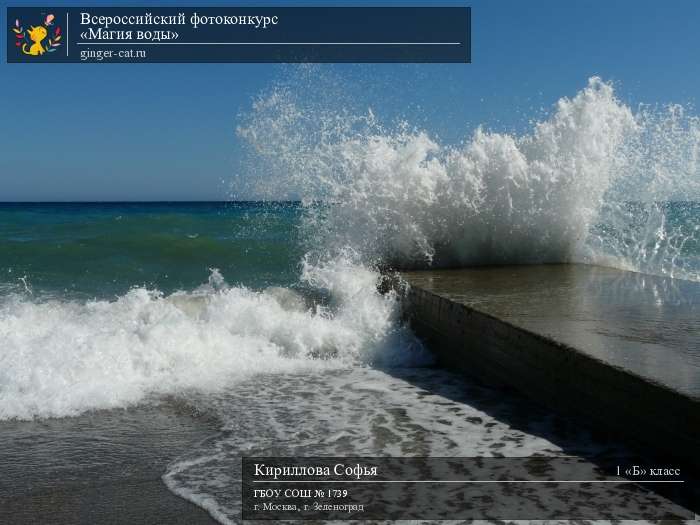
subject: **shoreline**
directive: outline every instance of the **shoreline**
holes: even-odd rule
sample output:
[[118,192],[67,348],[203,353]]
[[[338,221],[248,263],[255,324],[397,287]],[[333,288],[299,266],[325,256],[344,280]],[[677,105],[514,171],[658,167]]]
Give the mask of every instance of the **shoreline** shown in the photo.
[[132,408],[94,411],[74,417],[28,421],[0,421],[0,461],[3,465],[3,475],[0,481],[0,522],[18,525],[44,523],[61,524],[90,523],[153,523],[212,525],[217,523],[206,511],[170,492],[161,479],[167,465],[188,447],[216,433],[219,429],[215,422],[174,403],[165,402],[153,405],[140,405]]
[[[582,405],[590,409],[607,402],[616,418],[627,404],[632,416],[650,404],[657,409],[666,400],[651,392],[642,400],[617,399],[632,389],[609,378],[620,378],[620,353],[596,355],[596,344],[603,340],[617,341],[622,352],[633,350],[644,369],[628,375],[641,378],[666,373],[657,361],[640,358],[665,348],[663,365],[681,362],[685,343],[697,337],[686,331],[652,332],[641,353],[641,335],[632,338],[624,331],[634,326],[643,310],[614,317],[606,309],[620,307],[609,298],[655,310],[659,327],[678,318],[676,310],[662,310],[665,304],[693,314],[700,285],[679,283],[669,288],[665,279],[597,267],[547,265],[415,272],[408,275],[416,332],[423,336],[428,328],[449,328],[448,340],[428,337],[428,347],[438,356],[440,367],[360,371],[348,378],[340,370],[313,376],[258,377],[235,388],[224,401],[221,421],[172,395],[126,409],[92,411],[75,417],[0,422],[0,461],[5,467],[0,482],[0,522],[19,524],[128,523],[217,524],[207,511],[170,491],[161,477],[171,463],[194,449],[204,458],[218,446],[234,452],[220,462],[186,474],[195,480],[195,492],[231,499],[219,504],[225,508],[236,508],[236,471],[245,443],[259,447],[264,454],[313,455],[352,453],[362,446],[379,455],[398,450],[406,456],[460,448],[476,456],[523,455],[568,453],[592,462],[626,450],[610,427],[596,425],[593,417],[579,425]],[[697,403],[695,376],[686,375],[684,384],[674,383],[692,403]],[[248,433],[222,433],[222,421],[235,421]],[[602,388],[597,397],[576,397],[576,388]],[[640,430],[659,443],[665,439],[649,423]],[[696,415],[690,414],[681,422],[671,414],[663,416],[678,426],[692,424]],[[465,381],[459,371],[479,375],[479,382]],[[328,431],[330,440],[322,446],[313,437]],[[546,400],[552,387],[561,394],[554,404]],[[229,484],[222,487],[213,472],[224,472]],[[693,459],[674,442],[683,459]],[[511,397],[504,385],[521,391]],[[523,393],[545,403],[532,403]],[[547,328],[539,337],[535,327]],[[570,405],[572,391],[578,404]],[[613,324],[616,332],[602,329]],[[674,428],[661,429],[673,436]],[[321,406],[334,408],[316,413]],[[334,411],[343,416],[333,420]],[[663,374],[657,380],[671,380]],[[693,293],[682,293],[685,286]]]

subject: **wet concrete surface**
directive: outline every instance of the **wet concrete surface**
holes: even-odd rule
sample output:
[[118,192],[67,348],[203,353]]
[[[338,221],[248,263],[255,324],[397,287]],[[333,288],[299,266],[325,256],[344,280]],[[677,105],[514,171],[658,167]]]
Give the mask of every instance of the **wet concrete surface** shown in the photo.
[[456,302],[461,303],[530,331],[546,336],[610,364],[661,384],[695,399],[700,399],[700,283],[660,277],[589,265],[564,264],[556,265],[515,266],[403,273],[409,283]]
[[583,414],[586,418],[631,436],[663,454],[673,454],[681,458],[698,456],[700,420],[700,283],[640,274],[610,268],[577,264],[488,267],[401,273],[410,288],[404,303],[413,328],[428,342],[442,364],[515,388],[558,410]]

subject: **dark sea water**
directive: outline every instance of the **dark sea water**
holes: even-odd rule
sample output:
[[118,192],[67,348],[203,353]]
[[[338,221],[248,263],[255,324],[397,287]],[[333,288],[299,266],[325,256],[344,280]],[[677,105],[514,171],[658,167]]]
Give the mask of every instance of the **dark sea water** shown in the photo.
[[[269,286],[292,286],[298,283],[301,261],[310,243],[302,238],[300,227],[306,209],[298,202],[203,202],[89,203],[0,203],[0,290],[32,293],[40,297],[113,299],[134,287],[156,289],[167,294],[180,290],[191,290],[205,282],[213,269],[218,269],[228,283],[260,289]],[[667,266],[691,279],[700,273],[700,202],[671,202],[651,205],[632,203],[614,209],[609,220],[602,220],[592,228],[592,244],[600,247],[600,255],[618,255],[615,250],[628,249],[619,262],[641,271],[647,267],[654,274],[655,257],[668,259]],[[650,236],[650,222],[661,229]],[[639,268],[634,268],[635,257],[640,257]]]
[[287,286],[297,281],[302,251],[297,235],[301,208],[295,203],[161,202],[157,203],[54,203],[46,204],[0,203],[0,285],[5,289],[24,289],[25,284],[34,294],[64,297],[113,298],[124,293],[134,286],[142,286],[170,293],[177,290],[190,290],[206,281],[212,268],[218,268],[230,283],[257,287],[273,285]]
[[[221,523],[237,522],[240,510],[240,455],[340,455],[517,456],[570,454],[591,457],[619,452],[620,445],[509,395],[432,366],[432,355],[402,319],[398,295],[377,291],[382,277],[377,269],[556,262],[597,264],[678,279],[700,281],[700,180],[697,161],[699,120],[676,110],[636,113],[616,99],[612,86],[594,77],[574,98],[562,97],[551,116],[520,137],[478,130],[459,147],[444,145],[427,131],[383,128],[371,114],[354,117],[340,108],[319,112],[304,93],[274,92],[259,101],[237,132],[259,155],[251,164],[262,171],[256,193],[270,198],[269,202],[0,204],[0,421],[12,420],[12,437],[32,435],[31,424],[57,417],[69,421],[133,407],[145,414],[165,404],[187,414],[202,414],[220,430],[162,467],[163,481],[172,492],[204,508]],[[62,462],[82,454],[68,423],[46,439],[61,446]],[[274,200],[290,193],[298,196],[311,205]],[[258,174],[251,172],[245,182],[252,185]]]
[[[174,493],[205,508],[221,523],[236,523],[240,512],[239,455],[498,455],[513,456],[574,454],[588,457],[625,452],[619,444],[587,435],[589,431],[497,390],[474,384],[449,372],[430,368],[431,355],[401,322],[396,297],[377,293],[378,273],[349,254],[309,263],[309,216],[317,213],[297,203],[247,203],[88,203],[0,205],[0,374],[0,419],[23,419],[78,416],[100,409],[172,406],[191,414],[207,414],[207,425],[219,426],[221,433],[191,447],[168,464],[162,464],[164,484]],[[661,209],[670,232],[685,232],[686,242],[678,245],[684,271],[692,270],[700,206],[681,202],[653,208],[631,206],[629,228],[620,230],[620,223],[595,225],[593,240],[619,246]],[[30,448],[39,456],[48,454],[64,464],[87,448],[68,423],[46,433],[50,445]],[[34,423],[13,422],[6,438],[31,435]],[[85,484],[102,479],[78,461],[71,474],[79,477],[85,468]],[[98,433],[112,425],[112,416],[90,417]],[[126,432],[110,429],[115,443],[128,438]],[[318,291],[325,299],[318,303],[307,291]],[[21,472],[22,464],[10,463],[13,471]],[[164,461],[155,453],[150,462]]]

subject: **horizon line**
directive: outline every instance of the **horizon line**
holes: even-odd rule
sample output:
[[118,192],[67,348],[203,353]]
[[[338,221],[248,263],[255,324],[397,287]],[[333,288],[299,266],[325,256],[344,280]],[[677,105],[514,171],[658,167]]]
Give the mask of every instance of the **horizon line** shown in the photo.
[[253,203],[274,202],[278,203],[283,202],[293,203],[301,202],[301,199],[241,199],[219,200],[187,200],[165,199],[163,200],[24,200],[0,201],[0,205],[15,204],[147,204],[170,203]]

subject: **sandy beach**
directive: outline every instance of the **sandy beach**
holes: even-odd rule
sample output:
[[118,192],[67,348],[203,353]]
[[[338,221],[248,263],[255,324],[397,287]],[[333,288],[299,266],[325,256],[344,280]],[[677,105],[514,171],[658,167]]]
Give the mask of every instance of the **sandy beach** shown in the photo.
[[53,419],[31,422],[4,421],[0,425],[0,462],[3,466],[3,475],[0,481],[0,523],[25,524],[53,523],[58,524],[94,523],[115,524],[138,523],[211,524],[216,523],[204,510],[170,493],[160,478],[167,463],[186,447],[205,439],[217,430],[215,425],[205,417],[188,413],[176,405],[164,403],[159,406],[97,411],[74,418]]
[[169,525],[285,523],[475,523],[495,525],[700,525],[700,67],[700,1],[648,2],[472,0],[468,2],[254,2],[250,5],[112,5],[101,0],[82,7],[21,2],[4,10],[5,51],[0,88],[0,382],[0,525]]

